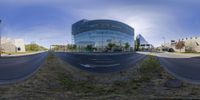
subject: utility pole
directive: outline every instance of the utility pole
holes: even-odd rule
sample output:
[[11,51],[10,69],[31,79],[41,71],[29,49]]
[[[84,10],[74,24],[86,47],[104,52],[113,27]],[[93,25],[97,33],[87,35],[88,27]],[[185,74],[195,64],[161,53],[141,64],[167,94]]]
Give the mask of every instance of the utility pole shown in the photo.
[[101,50],[102,50],[101,52],[103,52],[103,33],[102,31],[102,39],[101,43],[102,41],[102,46]]
[[2,50],[1,40],[1,36],[2,26],[1,25],[2,21],[0,19],[0,56],[1,58]]
[[164,41],[164,47],[165,45],[165,37],[162,37]]
[[68,40],[66,41],[67,43],[65,47],[65,52],[69,51],[68,50],[68,49],[67,47],[69,43]]

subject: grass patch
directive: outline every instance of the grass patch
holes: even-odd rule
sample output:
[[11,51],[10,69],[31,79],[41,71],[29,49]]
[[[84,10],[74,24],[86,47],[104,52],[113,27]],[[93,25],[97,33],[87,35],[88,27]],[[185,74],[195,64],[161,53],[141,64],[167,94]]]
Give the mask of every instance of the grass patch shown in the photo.
[[155,56],[153,56],[149,55],[148,59],[147,59],[142,63],[140,68],[139,69],[141,73],[146,74],[156,73],[160,71],[161,70],[159,61],[158,60]]
[[75,83],[71,78],[67,77],[60,77],[59,82],[60,80],[61,85],[62,85],[70,89],[73,89],[73,87],[75,84]]
[[145,61],[141,63],[139,70],[140,76],[141,77],[137,80],[136,81],[142,82],[145,81],[143,82],[150,81],[155,75],[160,73],[162,69],[161,70],[160,64],[158,60],[155,56],[149,55],[149,56]]
[[83,80],[77,81],[73,80],[73,79],[69,74],[68,76],[64,74],[63,75],[59,75],[59,79],[60,83],[63,87],[64,90],[68,90],[73,92],[76,93],[81,93],[85,94],[83,93],[87,94],[89,93],[96,94],[101,94],[105,93],[105,91],[104,87],[98,86],[94,83],[93,83],[88,80]]

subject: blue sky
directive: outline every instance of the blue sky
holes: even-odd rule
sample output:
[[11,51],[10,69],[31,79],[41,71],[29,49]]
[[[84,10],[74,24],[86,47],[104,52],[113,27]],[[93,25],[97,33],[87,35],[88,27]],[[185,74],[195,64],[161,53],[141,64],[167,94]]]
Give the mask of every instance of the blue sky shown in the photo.
[[165,37],[167,42],[172,39],[177,39],[187,37],[200,36],[200,0],[0,0],[0,17],[3,21],[2,28],[3,28],[2,32],[3,36],[7,37],[18,38],[23,38],[26,43],[34,42],[39,43],[48,48],[50,44],[64,44],[71,43],[71,25],[75,22],[81,19],[111,19],[120,21],[125,23],[131,26],[135,29],[135,34],[142,34],[146,39],[149,42],[158,47],[163,41],[163,37]]

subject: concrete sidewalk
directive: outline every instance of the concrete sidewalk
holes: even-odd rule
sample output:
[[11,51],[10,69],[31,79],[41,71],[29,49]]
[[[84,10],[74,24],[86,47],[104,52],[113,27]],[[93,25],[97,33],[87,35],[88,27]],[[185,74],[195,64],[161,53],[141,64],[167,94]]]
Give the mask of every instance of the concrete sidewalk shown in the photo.
[[7,54],[3,54],[0,56],[5,57],[17,57],[24,56],[37,54],[42,53],[47,51],[38,51],[40,52],[35,52],[22,54],[9,54],[11,55]]

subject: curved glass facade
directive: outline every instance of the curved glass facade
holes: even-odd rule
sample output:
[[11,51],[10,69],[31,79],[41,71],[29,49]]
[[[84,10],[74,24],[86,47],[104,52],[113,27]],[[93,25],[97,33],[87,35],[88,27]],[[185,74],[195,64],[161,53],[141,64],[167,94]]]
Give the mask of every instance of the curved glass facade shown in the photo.
[[[74,37],[74,42],[80,50],[85,50],[83,49],[89,45],[92,45],[92,47],[96,48],[96,51],[105,51],[109,43],[110,43],[114,44],[120,48],[126,47],[124,46],[128,44],[129,44],[129,47],[125,49],[128,50],[130,50],[134,48],[134,29],[127,25],[120,22],[108,20],[94,20],[90,21],[86,20],[82,20],[72,25],[72,33]],[[116,27],[113,27],[114,26]]]

